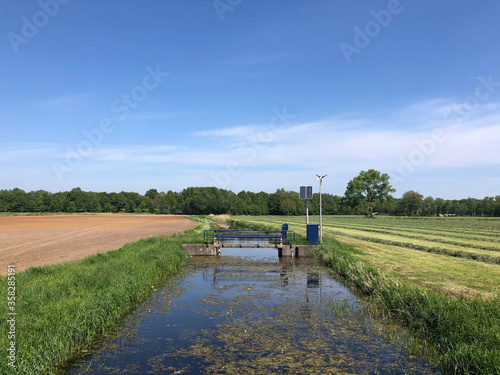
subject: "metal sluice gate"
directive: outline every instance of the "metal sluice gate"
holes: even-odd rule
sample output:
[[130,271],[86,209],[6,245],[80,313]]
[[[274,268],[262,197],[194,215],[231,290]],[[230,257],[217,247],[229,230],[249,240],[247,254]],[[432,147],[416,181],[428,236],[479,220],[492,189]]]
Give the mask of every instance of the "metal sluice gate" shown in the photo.
[[206,244],[212,243],[221,247],[276,247],[280,245],[291,245],[295,240],[295,232],[286,230],[251,230],[218,229],[214,230],[204,230],[204,240]]

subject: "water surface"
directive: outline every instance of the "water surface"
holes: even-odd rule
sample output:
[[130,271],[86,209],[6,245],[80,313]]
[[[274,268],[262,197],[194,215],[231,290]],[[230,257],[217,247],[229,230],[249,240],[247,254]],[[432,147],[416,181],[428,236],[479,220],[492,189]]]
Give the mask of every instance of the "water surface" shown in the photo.
[[403,332],[369,315],[356,296],[334,278],[330,271],[312,259],[278,258],[276,249],[222,249],[222,257],[199,257],[190,259],[185,271],[157,289],[148,300],[127,317],[120,328],[97,347],[93,353],[84,357],[69,370],[68,374],[333,374],[435,374],[431,367],[416,359],[407,356],[403,347],[387,337],[404,336]]

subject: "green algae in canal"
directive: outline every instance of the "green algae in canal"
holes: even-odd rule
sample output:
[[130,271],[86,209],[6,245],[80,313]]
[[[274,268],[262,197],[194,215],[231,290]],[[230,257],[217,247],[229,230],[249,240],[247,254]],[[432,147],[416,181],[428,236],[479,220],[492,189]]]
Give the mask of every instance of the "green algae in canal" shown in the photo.
[[122,327],[102,344],[93,354],[71,369],[68,373],[109,374],[262,374],[313,374],[346,373],[353,374],[392,373],[433,374],[438,372],[424,363],[406,355],[404,349],[384,337],[395,329],[370,316],[348,289],[337,282],[327,269],[312,259],[277,258],[274,249],[239,249],[230,251],[225,250],[220,258],[191,258],[183,274],[175,278],[154,293],[149,300],[126,319]]

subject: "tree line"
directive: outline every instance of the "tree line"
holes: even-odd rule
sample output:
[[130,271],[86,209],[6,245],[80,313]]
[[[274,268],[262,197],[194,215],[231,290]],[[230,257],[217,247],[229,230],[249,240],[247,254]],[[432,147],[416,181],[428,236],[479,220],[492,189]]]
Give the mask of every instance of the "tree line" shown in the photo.
[[[305,201],[299,199],[299,193],[280,189],[273,193],[242,191],[238,193],[214,187],[190,187],[181,192],[149,190],[143,195],[136,192],[87,192],[75,187],[72,191],[52,193],[42,190],[27,192],[17,188],[10,190],[0,190],[0,212],[35,213],[92,213],[111,212],[174,214],[192,214],[273,215],[305,215]],[[449,214],[463,216],[500,216],[500,195],[481,199],[471,198],[456,200],[449,200],[423,196],[417,192],[407,191],[400,199],[388,195],[381,199],[375,199],[370,202],[369,210],[381,214],[407,216],[434,216],[442,214]],[[345,196],[322,194],[323,215],[367,214],[366,200],[358,199],[346,190]],[[319,215],[319,196],[317,192],[309,203],[309,212],[313,215]]]

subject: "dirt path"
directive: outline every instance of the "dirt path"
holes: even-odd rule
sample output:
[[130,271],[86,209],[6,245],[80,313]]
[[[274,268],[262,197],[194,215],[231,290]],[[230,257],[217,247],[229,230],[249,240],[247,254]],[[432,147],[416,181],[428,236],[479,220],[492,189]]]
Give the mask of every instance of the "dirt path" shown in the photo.
[[82,259],[91,254],[118,249],[125,244],[152,236],[169,235],[196,227],[197,223],[179,216],[153,215],[132,215],[102,214],[103,215],[47,216],[30,216],[0,217],[0,275],[6,275],[8,265],[15,265],[18,272],[33,266],[39,266],[77,260]]

